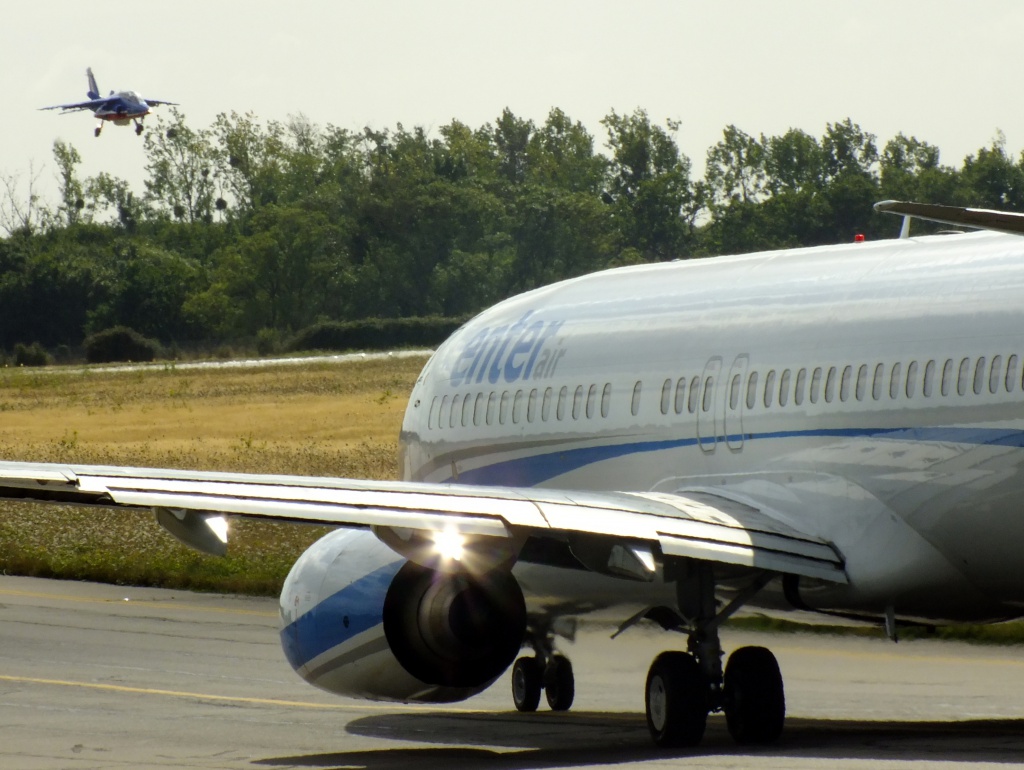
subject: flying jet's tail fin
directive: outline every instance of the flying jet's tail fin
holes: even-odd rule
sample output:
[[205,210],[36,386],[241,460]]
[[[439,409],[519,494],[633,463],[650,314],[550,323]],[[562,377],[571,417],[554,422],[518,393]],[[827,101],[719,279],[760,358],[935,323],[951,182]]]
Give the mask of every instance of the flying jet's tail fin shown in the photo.
[[96,99],[100,96],[98,87],[94,76],[90,66],[87,70],[87,75],[89,86],[87,94],[90,99]]

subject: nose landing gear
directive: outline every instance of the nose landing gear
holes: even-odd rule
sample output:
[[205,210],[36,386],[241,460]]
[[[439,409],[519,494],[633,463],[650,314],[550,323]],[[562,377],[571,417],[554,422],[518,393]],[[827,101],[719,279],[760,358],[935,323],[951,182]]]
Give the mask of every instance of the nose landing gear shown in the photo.
[[539,706],[542,689],[552,711],[565,711],[570,709],[574,700],[575,688],[573,669],[568,658],[554,652],[554,634],[549,628],[542,632],[532,633],[529,643],[535,650],[535,656],[522,656],[515,661],[512,671],[512,686],[513,702],[519,712],[534,712]]

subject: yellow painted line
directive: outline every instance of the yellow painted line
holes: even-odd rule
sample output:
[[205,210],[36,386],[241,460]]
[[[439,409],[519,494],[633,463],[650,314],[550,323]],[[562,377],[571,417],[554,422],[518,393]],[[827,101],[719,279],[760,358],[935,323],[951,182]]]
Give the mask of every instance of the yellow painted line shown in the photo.
[[134,600],[129,597],[119,599],[115,598],[93,598],[73,595],[26,591],[11,589],[0,589],[0,596],[15,596],[27,598],[65,601],[86,604],[114,604],[141,609],[146,608],[154,608],[185,611],[208,612],[255,616],[273,618],[277,618],[279,613],[266,611],[219,607],[209,607],[205,606],[145,599]]
[[16,683],[78,688],[128,694],[137,694],[207,701],[224,702],[322,710],[358,711],[371,710],[412,712],[416,709],[398,705],[369,703],[365,705],[343,704],[324,704],[309,702],[235,696],[229,696],[190,692],[65,680],[4,675],[0,675],[0,681]]

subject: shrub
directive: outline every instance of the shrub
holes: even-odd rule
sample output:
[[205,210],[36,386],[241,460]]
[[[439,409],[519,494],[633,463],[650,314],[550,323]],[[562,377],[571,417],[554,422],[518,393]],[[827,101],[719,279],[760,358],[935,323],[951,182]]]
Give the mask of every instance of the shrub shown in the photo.
[[30,345],[26,345],[22,343],[16,343],[14,350],[14,362],[16,366],[47,366],[50,362],[50,358],[47,352],[39,342],[34,342]]
[[93,363],[126,362],[130,361],[145,362],[154,360],[160,352],[160,344],[156,341],[145,337],[131,328],[120,326],[116,326],[86,337],[84,344],[87,361]]
[[464,322],[463,318],[420,317],[414,318],[380,319],[367,319],[356,321],[319,323],[299,331],[286,345],[289,351],[317,350],[384,350],[400,347],[435,347],[442,342]]

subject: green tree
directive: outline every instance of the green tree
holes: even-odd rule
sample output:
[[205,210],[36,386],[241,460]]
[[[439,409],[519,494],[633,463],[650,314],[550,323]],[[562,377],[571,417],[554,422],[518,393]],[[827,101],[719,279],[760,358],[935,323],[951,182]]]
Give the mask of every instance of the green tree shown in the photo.
[[679,150],[672,136],[679,129],[679,123],[670,120],[666,122],[667,130],[652,124],[645,110],[637,110],[631,115],[619,115],[613,111],[601,121],[608,133],[608,144],[612,151],[608,169],[608,193],[613,205],[622,248],[636,248],[647,260],[685,257],[697,214],[690,176],[690,161]]
[[146,167],[149,177],[146,181],[147,196],[156,213],[192,223],[212,221],[216,200],[219,196],[217,187],[219,150],[211,141],[212,135],[209,130],[194,130],[186,124],[184,114],[174,107],[170,107],[170,120],[159,119],[158,130],[146,132],[144,141],[147,157]]

